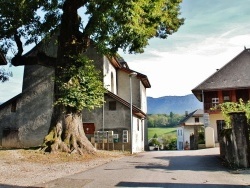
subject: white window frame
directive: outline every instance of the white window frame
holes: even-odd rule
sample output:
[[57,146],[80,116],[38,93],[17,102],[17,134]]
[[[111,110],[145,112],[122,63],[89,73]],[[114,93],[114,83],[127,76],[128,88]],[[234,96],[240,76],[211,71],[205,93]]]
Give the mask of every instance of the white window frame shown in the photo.
[[219,98],[212,98],[212,106],[214,107],[218,105],[219,103]]

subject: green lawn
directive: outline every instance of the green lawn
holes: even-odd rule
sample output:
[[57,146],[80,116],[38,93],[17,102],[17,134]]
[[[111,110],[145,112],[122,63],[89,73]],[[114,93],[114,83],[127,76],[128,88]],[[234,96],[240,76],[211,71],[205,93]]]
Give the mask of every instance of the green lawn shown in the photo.
[[152,138],[156,133],[158,137],[161,137],[167,135],[171,136],[176,137],[176,128],[148,128],[148,139]]

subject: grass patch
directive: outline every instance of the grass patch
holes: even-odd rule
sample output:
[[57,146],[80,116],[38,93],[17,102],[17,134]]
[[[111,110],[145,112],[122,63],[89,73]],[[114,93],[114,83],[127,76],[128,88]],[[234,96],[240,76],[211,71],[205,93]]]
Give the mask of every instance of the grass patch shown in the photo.
[[153,137],[156,133],[158,137],[166,137],[164,136],[172,137],[176,137],[176,128],[148,128],[148,139],[154,138]]

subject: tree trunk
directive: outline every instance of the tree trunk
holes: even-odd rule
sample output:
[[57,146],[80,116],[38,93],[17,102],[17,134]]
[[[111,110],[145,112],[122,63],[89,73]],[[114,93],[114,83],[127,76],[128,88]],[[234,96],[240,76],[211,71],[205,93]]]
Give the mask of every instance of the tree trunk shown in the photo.
[[[64,107],[60,105],[53,106],[53,111],[51,123],[49,133],[45,138],[43,146],[45,151],[54,152],[58,151],[69,152],[77,152],[81,154],[85,152],[94,153],[95,149],[86,136],[83,129],[82,118],[81,112],[77,112],[74,108]],[[87,46],[83,44],[87,43],[81,38],[82,36],[79,31],[80,21],[77,13],[77,9],[81,6],[80,3],[84,3],[77,0],[65,0],[63,8],[63,14],[60,29],[60,35],[58,39],[58,45],[57,64],[55,67],[55,78],[61,77],[68,68],[74,63],[70,57],[77,55],[81,53],[86,50]],[[54,101],[55,103],[60,96],[59,87],[57,82],[55,82],[54,91]],[[62,77],[64,83],[68,82],[70,78]]]
[[[81,112],[77,111],[73,108],[66,106],[66,107],[59,104],[54,105],[50,128],[48,135],[45,138],[43,146],[44,146],[44,150],[50,152],[54,152],[59,151],[72,153],[73,152],[78,152],[80,155],[86,152],[90,153],[94,153],[95,149],[86,136],[83,129],[82,116]],[[59,83],[55,80],[54,91],[54,101],[56,102],[61,95],[59,88]],[[62,68],[55,68],[55,77],[59,77],[59,75],[64,73],[64,69],[66,69],[67,69],[67,65],[63,70]],[[64,64],[68,63],[69,64],[74,63],[67,58],[62,60]],[[60,79],[64,79],[62,83],[67,83],[70,78],[60,77]]]
[[54,113],[52,118],[52,122],[50,130],[48,134],[45,138],[43,148],[46,151],[51,152],[55,152],[59,151],[71,153],[76,152],[80,154],[89,153],[94,153],[95,149],[86,136],[83,129],[82,119],[82,115],[80,113],[76,113],[70,112],[70,110],[69,109],[67,113],[62,113],[62,108],[56,107],[54,107]]

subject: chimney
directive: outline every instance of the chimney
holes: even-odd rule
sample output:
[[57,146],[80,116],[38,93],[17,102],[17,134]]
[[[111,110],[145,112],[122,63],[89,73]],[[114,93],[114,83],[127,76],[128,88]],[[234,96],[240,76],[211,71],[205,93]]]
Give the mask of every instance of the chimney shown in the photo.
[[188,114],[188,111],[185,111],[185,115],[187,118]]

